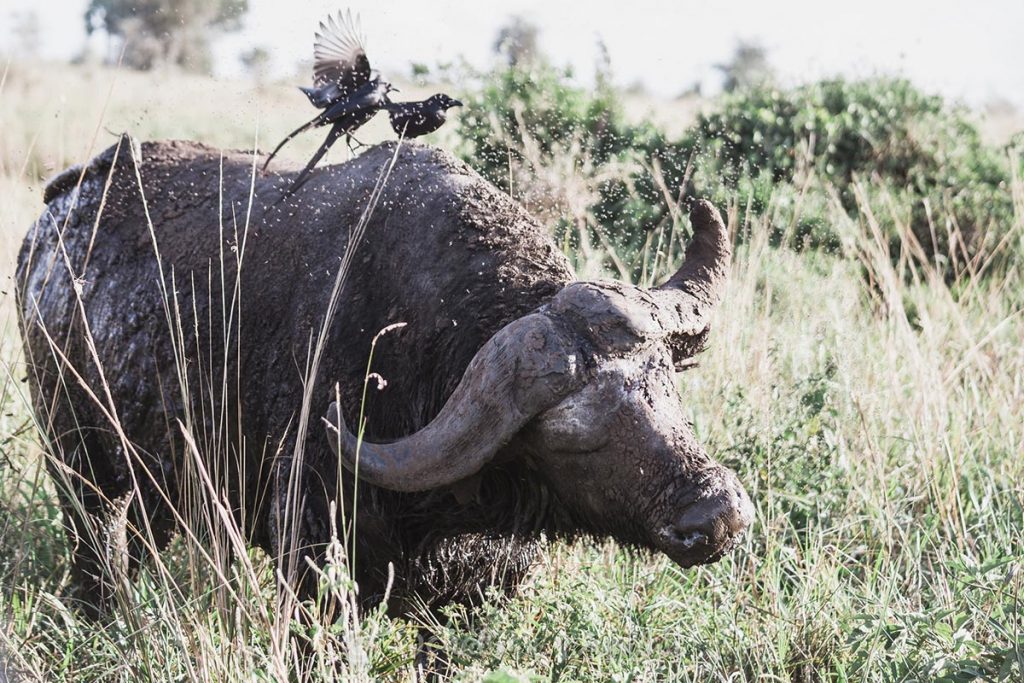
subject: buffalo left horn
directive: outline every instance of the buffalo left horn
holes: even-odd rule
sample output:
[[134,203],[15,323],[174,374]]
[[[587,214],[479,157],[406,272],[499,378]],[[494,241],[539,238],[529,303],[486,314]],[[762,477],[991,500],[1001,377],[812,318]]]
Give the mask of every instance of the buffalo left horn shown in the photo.
[[367,483],[398,491],[421,491],[451,484],[476,474],[536,415],[554,405],[581,385],[570,336],[544,314],[534,313],[514,321],[500,330],[478,351],[464,373],[462,379],[440,412],[429,424],[410,435],[389,443],[369,443],[350,432],[336,402],[331,404],[324,419],[331,445],[346,467]]

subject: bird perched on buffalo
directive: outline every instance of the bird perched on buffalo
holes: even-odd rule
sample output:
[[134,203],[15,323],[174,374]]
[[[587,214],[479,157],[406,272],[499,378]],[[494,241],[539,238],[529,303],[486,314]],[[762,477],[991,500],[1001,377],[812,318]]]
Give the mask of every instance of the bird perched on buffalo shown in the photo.
[[462,106],[462,102],[442,93],[438,93],[425,100],[404,102],[386,102],[384,106],[388,110],[390,122],[394,132],[400,136],[411,138],[418,137],[435,131],[443,125],[446,121],[448,109]]
[[313,128],[331,125],[328,136],[286,193],[277,201],[281,201],[299,189],[315,166],[337,139],[345,135],[350,146],[355,132],[387,104],[387,94],[395,88],[372,72],[357,24],[349,11],[321,22],[314,43],[314,87],[300,87],[314,106],[324,111],[285,137],[267,158],[263,167],[264,172],[270,162],[285,144],[300,133]]

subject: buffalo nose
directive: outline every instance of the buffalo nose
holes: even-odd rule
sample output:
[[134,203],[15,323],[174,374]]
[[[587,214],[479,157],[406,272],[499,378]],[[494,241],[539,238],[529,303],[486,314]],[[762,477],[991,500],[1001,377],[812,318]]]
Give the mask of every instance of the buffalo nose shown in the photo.
[[[703,552],[707,558],[715,557],[731,549],[754,519],[754,507],[745,490],[732,475],[724,486],[688,505],[685,511],[671,526],[670,533],[678,549],[684,551]],[[702,560],[694,558],[698,563]]]

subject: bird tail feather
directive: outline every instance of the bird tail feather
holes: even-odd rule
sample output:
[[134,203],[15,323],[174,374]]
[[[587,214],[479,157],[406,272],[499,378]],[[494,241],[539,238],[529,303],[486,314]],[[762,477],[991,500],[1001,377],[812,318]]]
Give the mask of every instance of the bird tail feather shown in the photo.
[[321,117],[317,116],[293,131],[282,140],[267,158],[261,170],[265,172],[267,168],[272,160],[284,145],[296,136],[320,123]]

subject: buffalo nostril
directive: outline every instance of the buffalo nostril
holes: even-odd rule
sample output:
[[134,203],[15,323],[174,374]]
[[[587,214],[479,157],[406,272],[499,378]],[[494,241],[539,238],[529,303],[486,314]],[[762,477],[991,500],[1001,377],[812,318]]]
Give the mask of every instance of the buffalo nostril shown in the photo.
[[673,527],[667,531],[674,544],[685,550],[689,550],[700,545],[706,545],[708,542],[708,536],[704,530]]

